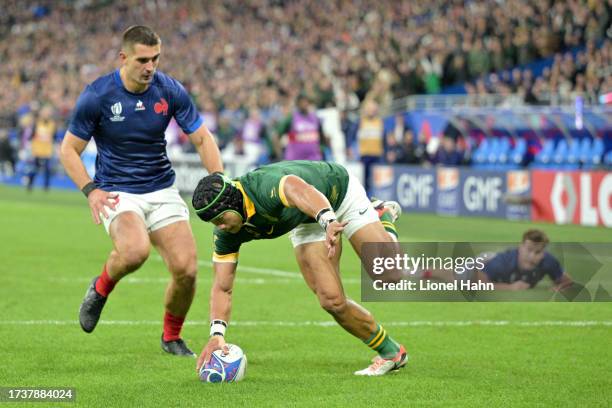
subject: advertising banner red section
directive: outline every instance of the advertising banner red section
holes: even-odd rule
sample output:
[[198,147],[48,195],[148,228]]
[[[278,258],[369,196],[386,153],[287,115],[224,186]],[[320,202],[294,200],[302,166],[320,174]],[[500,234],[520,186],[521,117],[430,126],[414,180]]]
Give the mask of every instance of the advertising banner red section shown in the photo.
[[583,172],[577,171],[556,171],[534,170],[532,174],[532,221],[540,221],[553,222],[557,224],[566,224],[570,223],[588,226],[604,225],[612,228],[612,172],[602,171]]

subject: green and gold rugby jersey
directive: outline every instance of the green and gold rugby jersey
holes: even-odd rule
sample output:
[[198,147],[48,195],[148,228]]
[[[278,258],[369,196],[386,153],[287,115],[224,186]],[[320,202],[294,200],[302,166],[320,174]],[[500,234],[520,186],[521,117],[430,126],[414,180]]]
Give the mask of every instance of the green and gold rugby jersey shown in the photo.
[[348,186],[349,176],[345,168],[340,165],[333,163],[313,161],[286,161],[260,167],[250,172],[234,181],[236,187],[242,192],[244,200],[244,211],[247,217],[246,222],[238,233],[234,234],[215,228],[214,233],[214,253],[213,260],[217,262],[237,262],[239,247],[244,243],[256,239],[272,239],[285,234],[300,224],[316,221],[296,208],[289,207],[284,191],[284,183],[287,176],[294,175],[302,178],[305,182],[310,184],[327,197],[334,210],[339,208],[346,194]]

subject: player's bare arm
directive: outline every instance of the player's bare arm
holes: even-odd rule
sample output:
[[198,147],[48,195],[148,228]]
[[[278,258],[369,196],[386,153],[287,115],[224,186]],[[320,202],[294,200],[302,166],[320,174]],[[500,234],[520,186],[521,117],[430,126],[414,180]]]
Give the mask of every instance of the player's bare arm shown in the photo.
[[325,196],[310,184],[309,184],[299,177],[294,175],[289,175],[284,179],[283,190],[287,200],[287,202],[291,207],[295,207],[299,209],[304,213],[314,218],[321,209],[331,207],[331,205]]
[[328,257],[331,258],[335,255],[337,240],[347,222],[338,222],[332,214],[331,205],[326,197],[314,187],[306,182],[298,176],[291,175],[286,177],[283,187],[285,196],[289,205],[297,208],[306,214],[320,222],[321,217],[331,217],[328,223],[324,223],[326,232],[326,245],[328,249]]
[[[66,171],[69,176],[80,190],[92,181],[87,172],[81,158],[81,154],[86,147],[88,142],[76,136],[69,131],[67,131],[60,148],[60,160]],[[113,199],[115,195],[96,188],[90,192],[87,196],[93,220],[97,224],[101,224],[100,213],[104,216],[108,217],[105,206],[114,209],[116,204]]]
[[[233,286],[237,264],[232,262],[214,262],[213,266],[214,274],[210,298],[210,322],[221,320],[228,324],[231,316],[231,306]],[[208,343],[204,347],[197,361],[196,369],[197,373],[203,365],[209,360],[212,353],[216,350],[224,349],[227,353],[225,340],[223,335],[211,333]]]
[[566,273],[562,273],[564,274],[556,281],[555,280],[555,284],[552,288],[553,291],[560,291],[568,288],[573,285],[573,281],[570,276]]
[[231,315],[231,306],[233,286],[237,265],[236,263],[230,262],[214,262],[213,266],[214,274],[211,290],[210,303],[210,317],[211,321],[217,319],[229,322]]
[[205,125],[201,125],[197,130],[189,135],[189,136],[197,151],[204,166],[210,174],[217,172],[223,172],[223,166],[219,150],[213,136]]

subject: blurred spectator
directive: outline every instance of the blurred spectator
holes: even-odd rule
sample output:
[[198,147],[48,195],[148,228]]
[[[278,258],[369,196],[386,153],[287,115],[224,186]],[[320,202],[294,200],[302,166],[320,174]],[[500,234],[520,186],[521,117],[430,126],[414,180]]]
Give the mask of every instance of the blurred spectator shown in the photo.
[[393,95],[391,89],[391,85],[394,79],[394,77],[390,70],[384,69],[379,71],[370,89],[366,95],[365,99],[371,100],[375,102],[381,111],[387,112],[390,108],[393,99]]
[[30,147],[31,141],[33,137],[35,126],[35,119],[33,113],[28,112],[19,118],[18,127],[18,142],[20,157],[22,160],[31,155]]
[[32,191],[35,178],[38,173],[42,168],[44,176],[44,189],[48,190],[50,186],[51,168],[51,161],[54,154],[55,144],[54,138],[57,129],[57,125],[53,115],[53,108],[47,104],[41,109],[39,117],[36,122],[30,146],[33,163],[28,175],[27,190]]
[[[311,92],[317,107],[338,105],[342,109],[353,109],[367,97],[376,101],[383,112],[387,110],[393,98],[422,92],[435,93],[444,85],[471,80],[492,70],[507,68],[549,56],[589,43],[583,62],[584,80],[577,88],[596,96],[609,81],[610,52],[596,50],[611,26],[611,1],[567,0],[450,1],[446,0],[319,2],[315,8],[310,1],[243,0],[203,3],[190,0],[168,1],[76,2],[4,0],[0,17],[0,81],[6,85],[0,88],[0,116],[16,112],[39,101],[54,105],[60,121],[66,120],[82,87],[101,73],[111,71],[118,64],[115,53],[100,53],[110,38],[118,38],[122,29],[145,18],[156,22],[156,28],[164,39],[163,69],[184,83],[201,108],[209,126],[228,109],[232,121],[245,118],[238,115],[255,98],[267,125],[275,125],[283,97],[293,98],[302,88]],[[557,92],[561,83],[552,72],[549,92]],[[0,118],[0,122],[16,123],[15,118]],[[232,124],[238,129],[242,127],[241,122]],[[576,78],[568,77],[574,87]]]
[[384,125],[383,120],[379,113],[378,104],[373,100],[367,99],[363,104],[362,112],[357,132],[357,139],[359,155],[359,159],[364,166],[364,186],[369,193],[371,168],[373,164],[380,162],[384,155]]
[[419,165],[425,163],[427,159],[426,145],[415,140],[414,133],[411,129],[407,128],[403,133],[402,139],[398,142],[394,134],[389,134],[387,137],[387,149],[386,158],[388,163],[397,164],[406,164]]
[[454,54],[450,54],[445,64],[445,68],[444,70],[446,74],[443,80],[445,85],[450,85],[455,83],[459,83],[467,81],[468,75],[466,63],[465,58],[463,53],[458,53]]
[[316,114],[311,103],[309,96],[301,92],[297,99],[296,108],[291,115],[287,117],[278,129],[278,135],[282,137],[286,136],[287,143],[285,147],[284,156],[284,160],[323,160],[323,155],[322,146],[327,145],[323,132],[321,123]]
[[458,166],[463,164],[464,154],[457,148],[457,139],[451,135],[445,134],[442,138],[440,145],[433,159],[433,163],[438,165],[445,166]]
[[484,48],[482,40],[478,37],[472,45],[470,50],[468,54],[468,71],[472,77],[478,77],[485,73],[489,71],[491,66],[488,52]]
[[232,122],[230,116],[223,116],[219,118],[218,123],[217,131],[215,135],[220,149],[223,150],[232,142],[237,135],[238,131],[235,126]]
[[[345,137],[346,155],[349,160],[355,160],[358,156],[357,136],[358,126],[358,122],[353,119],[351,114],[346,110],[340,111],[341,129]],[[357,120],[359,116],[355,115]]]
[[256,106],[252,106],[249,110],[249,115],[245,121],[243,127],[223,153],[226,158],[230,154],[234,157],[238,156],[247,163],[253,163],[258,165],[267,163],[273,155],[273,147],[264,122],[262,118],[259,110]]
[[10,139],[9,140],[9,136],[8,131],[4,129],[0,129],[0,175],[11,176],[15,173],[16,159],[16,154]]
[[200,110],[204,125],[214,134],[217,130],[217,109],[213,101],[207,98],[200,98]]
[[[530,70],[513,69],[509,78],[504,78],[500,80],[498,75],[492,73],[485,79],[478,79],[475,84],[477,93],[481,95],[489,93],[502,94],[517,94],[525,103],[534,104],[549,104],[573,103],[576,96],[582,96],[587,104],[598,104],[598,98],[600,94],[608,92],[612,89],[612,40],[606,39],[598,49],[593,42],[588,42],[584,51],[578,51],[575,55],[571,53],[555,54],[551,65],[543,69],[541,76],[535,78]],[[472,92],[472,85],[468,84],[466,88],[468,93]]]
[[386,134],[386,138],[385,159],[388,164],[393,164],[397,163],[397,159],[400,154],[401,150],[401,145],[399,141],[398,141],[393,133]]
[[322,76],[320,80],[316,82],[315,89],[315,105],[317,109],[322,109],[324,108],[336,106],[335,97],[331,80],[326,76]]
[[396,114],[394,120],[394,126],[393,130],[385,134],[384,155],[385,160],[389,163],[394,163],[398,156],[401,149],[401,142],[403,137],[404,129],[404,118],[403,114]]

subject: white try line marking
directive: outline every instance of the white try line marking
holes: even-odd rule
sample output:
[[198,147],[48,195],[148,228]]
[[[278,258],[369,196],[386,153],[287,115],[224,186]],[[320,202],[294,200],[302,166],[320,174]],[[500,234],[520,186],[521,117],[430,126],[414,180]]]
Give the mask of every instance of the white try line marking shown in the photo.
[[[250,284],[255,285],[278,284],[305,284],[302,275],[299,273],[275,269],[271,269],[248,266],[239,264],[237,271],[237,276],[241,273],[265,275],[270,278],[247,278],[236,276],[236,284]],[[137,277],[138,271],[135,271],[136,276],[128,276],[121,280],[122,283],[137,284],[167,284],[169,281],[169,277]],[[91,277],[77,277],[73,278],[63,277],[52,277],[48,279],[52,282],[65,283],[91,283]],[[360,278],[347,278],[343,277],[341,281],[345,284],[361,284]],[[200,260],[198,262],[199,266],[212,268],[213,262]],[[199,274],[198,279],[208,281],[211,279],[209,274]],[[159,263],[164,261],[159,255],[151,258]]]
[[[300,283],[300,281],[289,279],[281,279],[251,278],[242,278],[236,277],[236,284],[250,284],[255,285],[278,284],[291,284]],[[144,277],[143,278],[137,277],[127,277],[121,280],[121,283],[134,284],[158,284],[167,285],[171,278],[169,277],[150,278]],[[92,278],[78,277],[74,278],[60,277],[50,277],[49,282],[66,283],[91,283]],[[198,277],[198,281],[211,281],[210,276],[202,276]]]
[[[519,321],[497,320],[469,320],[467,321],[395,321],[383,323],[387,327],[462,327],[485,326],[508,326],[531,327],[548,327],[552,326],[563,327],[612,327],[612,321]],[[232,321],[230,326],[247,327],[268,327],[272,326],[289,327],[306,327],[310,326],[323,327],[336,327],[337,323],[333,321]],[[78,320],[0,320],[0,326],[51,326],[78,325]],[[162,324],[160,320],[100,320],[99,325],[122,326],[158,326]],[[208,321],[188,321],[184,325],[193,326],[210,326]]]
[[[288,278],[303,281],[303,276],[299,273],[276,269],[263,268],[257,267],[247,266],[239,263],[236,274],[238,275],[242,272],[265,275],[277,277]],[[353,284],[362,282],[359,278],[350,278],[342,277],[342,283],[349,283]],[[212,268],[213,264],[211,261],[198,260],[198,265],[200,266]],[[159,256],[154,257],[155,261],[163,262],[163,259]]]

